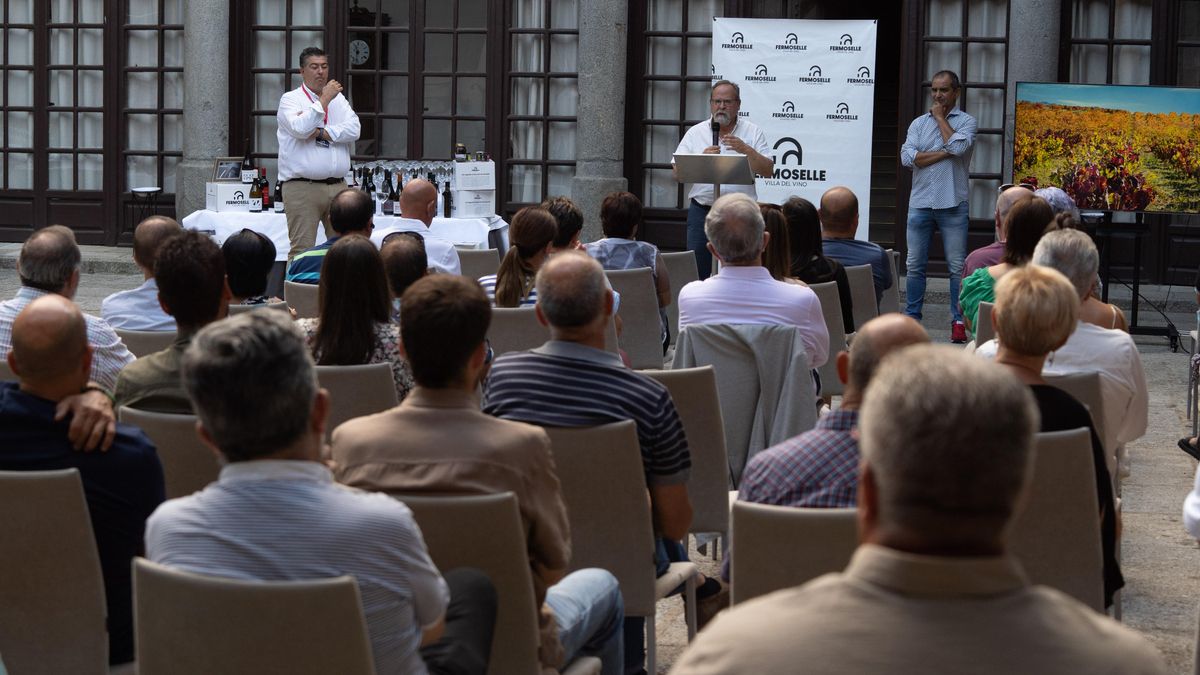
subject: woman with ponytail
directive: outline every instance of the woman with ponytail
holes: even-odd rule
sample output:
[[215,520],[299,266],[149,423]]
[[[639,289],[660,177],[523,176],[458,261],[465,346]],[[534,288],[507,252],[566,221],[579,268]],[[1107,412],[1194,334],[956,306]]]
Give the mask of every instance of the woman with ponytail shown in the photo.
[[534,283],[537,272],[548,257],[558,231],[556,219],[546,210],[534,207],[526,207],[517,212],[509,227],[510,245],[501,263],[497,274],[484,276],[478,280],[495,307],[533,306],[536,302]]

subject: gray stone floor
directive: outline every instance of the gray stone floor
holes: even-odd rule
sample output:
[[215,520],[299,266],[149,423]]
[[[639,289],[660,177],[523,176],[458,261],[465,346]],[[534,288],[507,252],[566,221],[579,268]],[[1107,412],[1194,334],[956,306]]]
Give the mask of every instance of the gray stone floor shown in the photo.
[[[1146,634],[1162,651],[1174,673],[1190,672],[1197,625],[1197,607],[1200,602],[1200,548],[1181,528],[1181,503],[1191,486],[1197,464],[1174,446],[1177,439],[1190,431],[1190,423],[1185,419],[1188,348],[1172,354],[1164,337],[1137,337],[1149,384],[1151,400],[1150,426],[1146,435],[1129,448],[1133,469],[1123,488],[1123,567],[1127,582],[1124,597],[1124,620],[1127,625]],[[102,298],[112,292],[137,285],[142,279],[131,261],[130,249],[85,247],[84,273],[77,300],[85,311],[98,313]],[[686,644],[681,603],[675,598],[660,603],[658,622],[659,672],[666,672]],[[1168,315],[1183,334],[1195,327],[1195,299],[1190,287],[1143,287],[1142,294],[1159,306],[1166,306]],[[924,324],[935,340],[947,341],[949,329],[946,280],[930,280]],[[0,249],[0,298],[12,297],[19,285],[14,264],[19,245],[1,244]],[[1125,288],[1114,287],[1112,300],[1128,310],[1130,293]],[[1163,325],[1163,319],[1143,307],[1142,324]],[[706,573],[716,574],[717,563],[703,556],[696,556]]]

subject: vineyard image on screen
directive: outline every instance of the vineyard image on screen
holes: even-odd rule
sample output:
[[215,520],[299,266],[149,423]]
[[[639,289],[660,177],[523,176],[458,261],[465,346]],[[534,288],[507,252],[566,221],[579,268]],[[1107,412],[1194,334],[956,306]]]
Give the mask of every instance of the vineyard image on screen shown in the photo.
[[1200,213],[1200,89],[1165,87],[1107,85],[1084,85],[1018,82],[1013,155],[1013,181],[1063,188],[1083,210]]

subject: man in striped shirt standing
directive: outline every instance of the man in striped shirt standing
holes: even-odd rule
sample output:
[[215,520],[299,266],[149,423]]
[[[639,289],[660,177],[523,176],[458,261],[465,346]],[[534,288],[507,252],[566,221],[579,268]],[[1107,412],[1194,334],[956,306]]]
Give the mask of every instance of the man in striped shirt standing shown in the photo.
[[926,281],[926,267],[934,228],[940,231],[950,272],[951,342],[965,343],[967,339],[958,297],[966,251],[968,223],[969,169],[977,128],[976,119],[955,107],[962,85],[953,71],[943,70],[934,75],[931,82],[932,105],[929,112],[912,121],[901,151],[901,163],[913,172],[907,224],[906,294],[907,302],[905,313],[917,320],[921,321]]

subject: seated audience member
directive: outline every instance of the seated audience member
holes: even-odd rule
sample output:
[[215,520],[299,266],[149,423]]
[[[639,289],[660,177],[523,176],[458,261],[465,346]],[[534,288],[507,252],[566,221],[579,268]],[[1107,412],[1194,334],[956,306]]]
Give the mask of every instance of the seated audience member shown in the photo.
[[157,412],[192,414],[192,405],[180,382],[180,362],[195,333],[204,326],[226,316],[230,292],[226,279],[223,252],[208,236],[189,230],[169,239],[159,250],[155,273],[160,301],[164,310],[174,318],[178,327],[174,343],[166,349],[140,358],[121,370],[114,393],[115,407],[124,406]]
[[171,331],[177,329],[174,320],[163,311],[159,304],[156,284],[154,278],[155,255],[158,249],[167,239],[183,231],[178,222],[168,216],[154,215],[143,220],[135,229],[133,237],[133,260],[143,275],[144,282],[136,288],[114,293],[106,297],[101,304],[101,316],[113,329],[148,331]]
[[258,305],[282,302],[278,297],[266,297],[269,276],[275,264],[276,250],[273,242],[262,234],[249,229],[243,230],[227,238],[221,248],[231,296],[228,304],[245,305]]
[[871,264],[877,303],[881,298],[884,290],[890,288],[895,281],[892,277],[892,266],[890,254],[876,243],[855,238],[859,222],[858,199],[849,188],[839,186],[827,190],[821,197],[819,214],[823,236],[822,249],[825,256],[839,262],[846,267]]
[[546,433],[539,427],[492,417],[480,411],[476,391],[490,358],[485,339],[491,315],[490,301],[476,283],[459,275],[433,275],[414,284],[405,294],[401,310],[403,345],[417,385],[398,408],[343,423],[333,434],[332,455],[336,480],[356,488],[412,494],[515,493],[522,516],[537,601],[540,611],[542,666],[556,670],[583,653],[601,656],[606,674],[622,673],[621,642],[622,601],[617,581],[608,571],[593,569],[576,571],[564,577],[571,556],[568,520]]
[[293,322],[278,311],[244,313],[208,326],[197,334],[183,359],[183,381],[199,418],[198,435],[226,461],[218,480],[196,494],[164,503],[146,523],[146,552],[151,561],[197,573],[246,580],[281,581],[318,579],[351,574],[357,581],[377,673],[427,673],[426,661],[453,658],[454,671],[431,667],[432,672],[485,672],[495,614],[494,587],[478,572],[463,570],[440,575],[429,556],[411,511],[398,500],[337,485],[321,456],[329,405],[328,393],[318,387],[312,361]]
[[804,673],[850,675],[873,673],[972,673],[978,675],[1022,673],[1167,673],[1162,657],[1143,637],[1058,591],[1029,584],[1018,561],[1007,552],[1006,532],[1026,490],[1037,417],[1033,394],[1006,370],[947,346],[919,345],[896,352],[885,358],[867,390],[860,415],[861,466],[858,499],[859,547],[844,571],[743,603],[716,618],[691,644],[671,672],[678,675],[787,673],[802,665]]
[[[0,358],[6,357],[11,347],[12,324],[19,312],[33,300],[44,295],[57,294],[69,299],[74,299],[80,280],[81,254],[72,231],[62,225],[52,225],[36,231],[23,244],[17,261],[17,271],[21,286],[13,299],[0,303]],[[106,392],[113,392],[119,371],[135,359],[112,328],[102,319],[85,313],[88,342],[94,351],[91,366],[91,379]]]
[[605,270],[624,270],[648,267],[651,271],[660,315],[660,336],[665,351],[669,343],[668,317],[665,309],[671,302],[671,289],[668,271],[657,247],[649,243],[635,240],[642,218],[642,203],[636,196],[628,192],[614,192],[606,196],[601,205],[600,215],[604,238],[586,245],[585,251],[600,263]]
[[[1147,430],[1149,396],[1140,354],[1132,338],[1122,331],[1102,328],[1080,320],[1064,345],[1055,351],[1044,367],[1043,374],[1054,375],[1097,371],[1100,376],[1105,434],[1110,462],[1115,451],[1120,470],[1125,473],[1128,464],[1123,445],[1141,437]],[[1035,248],[1032,263],[1056,269],[1070,280],[1081,300],[1089,293],[1098,269],[1098,251],[1089,236],[1078,230],[1060,230],[1046,234]],[[997,352],[997,341],[990,341],[980,346],[976,354],[991,358]],[[1110,465],[1110,470],[1116,471],[1119,467]]]
[[[691,460],[686,435],[666,386],[625,366],[617,355],[604,350],[604,329],[612,314],[612,292],[604,286],[605,275],[598,262],[581,253],[568,251],[555,255],[538,273],[538,319],[550,329],[551,340],[537,349],[501,355],[493,365],[483,390],[483,411],[496,417],[550,427],[585,427],[632,419],[636,424],[656,533],[662,546],[657,555],[664,568],[667,562],[686,560],[686,550],[679,542],[686,537],[693,516],[687,488]],[[642,668],[642,619],[627,617],[624,641],[627,669]],[[698,616],[707,619],[728,601],[728,593],[714,580],[699,591]]]
[[792,283],[799,282],[790,275],[790,238],[786,220],[779,205],[767,203],[759,203],[760,211],[764,221],[764,231],[768,236],[766,246],[763,253],[763,265],[777,281]]
[[373,228],[374,203],[367,193],[356,188],[346,188],[334,196],[329,208],[330,226],[337,235],[298,254],[289,263],[285,280],[297,283],[318,284],[324,259],[330,247],[342,236],[349,234],[358,234],[370,238]]
[[999,264],[977,270],[972,274],[962,279],[959,295],[959,303],[969,335],[973,338],[980,319],[977,315],[980,302],[992,302],[994,298],[994,287],[996,282],[1010,271],[1028,263],[1038,242],[1047,231],[1055,228],[1053,214],[1045,200],[1031,196],[1020,197],[1011,208],[1005,229],[1007,233],[1004,258]]
[[399,326],[392,322],[389,284],[380,254],[366,238],[358,234],[340,237],[327,255],[319,284],[319,318],[300,319],[296,324],[302,329],[317,365],[353,365],[373,363],[388,363],[391,367],[398,400],[403,400],[413,386],[411,371],[400,350]]
[[427,266],[439,272],[453,274],[461,274],[461,262],[457,251],[452,242],[437,235],[429,228],[436,214],[438,194],[437,187],[425,179],[415,178],[405,184],[399,200],[402,216],[392,220],[390,225],[375,229],[370,236],[371,241],[380,248],[385,237],[395,232],[406,231],[421,234],[424,240],[427,254]]
[[1059,222],[1059,229],[1078,228],[1081,222],[1081,214],[1073,199],[1063,190],[1058,187],[1051,186],[1043,188],[1039,188],[1034,191],[1035,196],[1040,197],[1048,203]]
[[481,276],[478,281],[494,307],[513,308],[523,306],[533,306],[537,300],[535,285],[536,274],[549,257],[553,240],[557,235],[557,225],[555,219],[545,210],[533,207],[525,207],[515,214],[509,227],[510,246],[501,261],[497,274]]
[[813,291],[805,286],[776,281],[762,264],[762,255],[766,245],[765,225],[757,202],[743,193],[733,193],[722,197],[714,203],[705,220],[705,232],[709,240],[708,249],[720,260],[721,268],[717,275],[685,285],[679,293],[679,330],[691,324],[772,324],[797,326],[812,369],[826,363],[830,345],[820,303]]
[[816,208],[806,198],[792,197],[782,206],[781,211],[786,221],[789,250],[788,256],[789,276],[808,284],[825,283],[831,281],[836,282],[843,317],[844,331],[848,334],[854,332],[852,296],[848,278],[842,264],[824,255],[822,246],[821,225]]
[[380,249],[380,253],[392,298],[392,321],[399,322],[401,295],[415,282],[429,273],[429,269],[426,265],[426,255],[423,238],[408,232],[398,232],[387,237]]
[[555,218],[558,230],[552,245],[552,254],[565,250],[578,250],[584,247],[580,239],[584,219],[582,211],[574,201],[564,195],[547,199],[539,207],[549,212]]
[[1042,375],[1047,355],[1061,347],[1075,328],[1079,304],[1079,298],[1070,282],[1054,269],[1034,265],[1013,270],[998,283],[993,318],[998,338],[995,361],[1007,368],[1032,390],[1040,415],[1040,432],[1059,431],[1087,427],[1091,433],[1103,552],[1105,606],[1111,606],[1113,595],[1124,583],[1115,551],[1119,520],[1114,504],[1114,492],[1104,449],[1087,408],[1066,392],[1048,384]]
[[20,382],[0,382],[0,471],[39,471],[75,468],[79,470],[98,552],[105,587],[110,664],[123,663],[134,660],[131,570],[131,558],[143,554],[143,530],[147,518],[165,498],[163,471],[153,445],[138,428],[117,423],[113,442],[107,452],[77,452],[69,440],[66,423],[58,420],[55,410],[62,400],[78,393],[87,383],[93,349],[87,342],[87,325],[83,313],[70,301],[54,294],[33,299],[18,315],[12,326],[12,348],[6,359]]
[[996,203],[994,214],[994,225],[996,241],[973,251],[966,257],[962,274],[964,279],[970,276],[978,269],[999,264],[1003,259],[1006,237],[1005,223],[1012,207],[1021,197],[1027,197],[1032,193],[1031,189],[1019,186],[1011,186],[999,193]]

